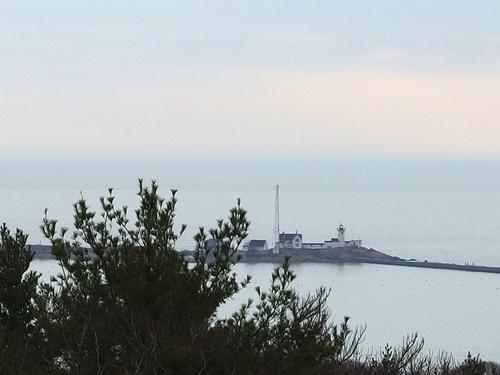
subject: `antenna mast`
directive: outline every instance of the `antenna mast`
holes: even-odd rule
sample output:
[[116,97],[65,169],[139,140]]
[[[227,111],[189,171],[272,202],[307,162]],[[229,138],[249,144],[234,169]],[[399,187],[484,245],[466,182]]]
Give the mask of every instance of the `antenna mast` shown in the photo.
[[274,232],[274,236],[275,250],[278,250],[279,236],[279,230],[280,232],[279,223],[279,185],[275,185],[275,215]]

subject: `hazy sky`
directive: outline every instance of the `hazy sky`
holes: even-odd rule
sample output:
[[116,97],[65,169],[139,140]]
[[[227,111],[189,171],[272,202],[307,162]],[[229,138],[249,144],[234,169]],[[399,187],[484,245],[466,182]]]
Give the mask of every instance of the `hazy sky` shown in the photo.
[[49,1],[0,1],[0,153],[11,155],[25,152],[60,155],[110,153],[162,156],[180,155],[215,156],[229,152],[244,156],[275,156],[286,157],[391,156],[500,157],[500,0],[465,1],[399,1],[234,1]]

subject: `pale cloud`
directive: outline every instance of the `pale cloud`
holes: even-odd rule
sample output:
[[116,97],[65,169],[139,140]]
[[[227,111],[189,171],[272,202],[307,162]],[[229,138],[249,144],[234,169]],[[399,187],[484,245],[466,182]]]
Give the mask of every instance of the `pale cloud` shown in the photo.
[[480,73],[401,73],[344,71],[236,71],[208,74],[163,85],[95,85],[68,87],[13,88],[3,91],[0,103],[0,121],[2,128],[0,148],[13,151],[25,150],[91,152],[115,151],[125,153],[160,154],[166,155],[221,154],[264,156],[268,155],[293,156],[335,156],[344,154],[439,155],[500,156],[500,119],[498,115],[500,72]]
[[400,50],[390,49],[382,49],[377,51],[376,51],[369,54],[369,58],[374,60],[383,61],[395,61],[404,59],[408,58],[408,53],[405,52]]
[[338,38],[328,35],[322,35],[318,34],[316,35],[306,35],[298,37],[297,40],[301,42],[310,43],[334,43],[338,42]]
[[499,1],[485,0],[472,7],[468,3],[451,0],[436,2],[379,2],[371,4],[322,0],[316,2],[262,1],[243,2],[219,1],[136,2],[125,5],[120,1],[101,2],[97,7],[83,1],[49,2],[27,0],[22,2],[0,1],[0,48],[4,52],[0,61],[0,152],[60,152],[99,153],[112,151],[130,154],[223,154],[301,156],[353,154],[390,154],[499,155],[500,127],[498,112],[500,96]]

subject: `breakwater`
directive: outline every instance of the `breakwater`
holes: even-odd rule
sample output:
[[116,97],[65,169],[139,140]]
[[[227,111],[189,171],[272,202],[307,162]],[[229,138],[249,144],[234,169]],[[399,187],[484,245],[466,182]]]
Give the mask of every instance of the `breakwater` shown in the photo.
[[[351,263],[362,263],[406,267],[448,270],[471,272],[479,272],[500,274],[500,267],[491,266],[473,265],[469,264],[463,265],[458,264],[427,261],[408,260],[386,254],[377,250],[361,247],[346,247],[342,248],[319,250],[305,250],[281,249],[279,253],[274,253],[270,250],[256,253],[251,253],[240,251],[236,254],[240,257],[240,263],[282,263],[285,256],[290,257],[291,263],[330,263],[334,264]],[[35,254],[35,259],[54,259],[51,253],[51,247],[44,245],[32,245],[31,247]],[[193,261],[194,251],[185,250],[181,252],[188,261]],[[90,249],[88,253],[92,256]]]

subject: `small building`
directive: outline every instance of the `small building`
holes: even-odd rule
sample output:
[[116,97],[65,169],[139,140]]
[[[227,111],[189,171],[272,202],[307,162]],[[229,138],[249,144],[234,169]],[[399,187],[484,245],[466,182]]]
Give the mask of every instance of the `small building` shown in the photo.
[[362,247],[362,240],[360,239],[356,240],[352,240],[346,241],[346,246],[353,247]]
[[251,240],[248,244],[247,251],[251,253],[254,253],[262,251],[268,250],[267,240]]
[[282,232],[284,233],[279,234],[279,248],[300,249],[302,249],[303,245],[302,244],[302,234],[297,233],[299,232],[293,233],[286,233]]
[[303,249],[314,250],[332,249],[336,248],[353,247],[362,247],[362,240],[352,240],[346,241],[345,238],[346,227],[343,225],[341,223],[337,229],[338,237],[327,240],[322,243],[303,243]]

